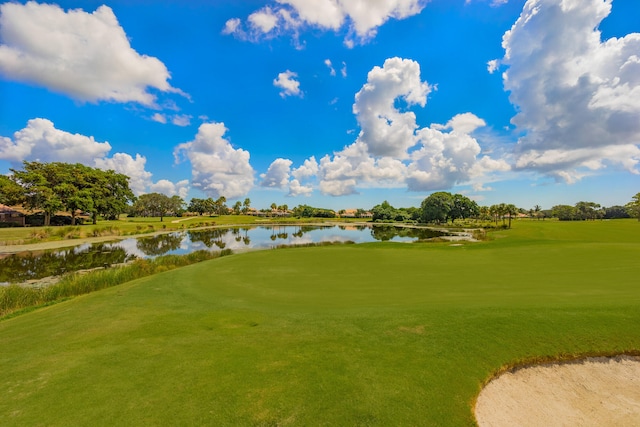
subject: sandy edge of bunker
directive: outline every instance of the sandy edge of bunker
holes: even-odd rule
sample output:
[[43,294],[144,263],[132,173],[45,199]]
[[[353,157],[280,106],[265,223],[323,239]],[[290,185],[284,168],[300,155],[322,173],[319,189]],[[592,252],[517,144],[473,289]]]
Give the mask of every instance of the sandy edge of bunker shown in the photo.
[[569,362],[560,362],[516,368],[501,374],[490,381],[481,391],[476,402],[474,412],[478,426],[539,426],[543,425],[564,426],[600,426],[605,425],[628,426],[637,426],[640,419],[640,356],[620,355],[613,357],[591,357]]

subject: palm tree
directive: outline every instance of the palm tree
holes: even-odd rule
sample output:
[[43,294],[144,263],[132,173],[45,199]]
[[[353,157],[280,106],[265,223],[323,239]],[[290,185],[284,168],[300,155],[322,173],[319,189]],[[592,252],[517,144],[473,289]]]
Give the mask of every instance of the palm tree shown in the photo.
[[511,228],[511,221],[513,216],[518,214],[519,211],[517,207],[513,204],[508,204],[506,205],[505,206],[505,212],[509,217],[509,223],[508,227]]
[[539,205],[535,205],[534,208],[535,215],[538,220],[539,220],[539,214],[541,211],[541,207]]

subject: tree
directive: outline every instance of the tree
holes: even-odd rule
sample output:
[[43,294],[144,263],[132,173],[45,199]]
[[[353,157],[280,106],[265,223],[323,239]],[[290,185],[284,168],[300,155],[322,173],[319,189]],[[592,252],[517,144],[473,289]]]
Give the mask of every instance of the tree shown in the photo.
[[533,209],[534,214],[537,219],[539,220],[541,216],[544,217],[544,216],[541,211],[541,207],[540,206],[536,204]]
[[44,225],[49,227],[51,216],[63,208],[63,203],[53,189],[60,184],[53,164],[25,161],[23,164],[23,170],[18,170],[10,169],[17,183],[23,188],[24,193],[23,206],[31,210],[42,210],[44,214]]
[[609,219],[629,218],[631,217],[627,209],[623,206],[617,205],[605,208],[604,218]]
[[575,206],[575,213],[576,219],[587,220],[593,220],[601,218],[603,214],[601,210],[601,206],[597,203],[580,201]]
[[176,207],[175,206],[176,201],[163,194],[157,193],[150,193],[139,196],[135,204],[136,211],[142,212],[143,216],[159,216],[162,223],[164,217],[171,210]]
[[173,213],[174,216],[182,216],[184,209],[185,202],[184,201],[181,197],[177,195],[173,195],[170,199],[170,203],[169,212]]
[[508,215],[509,219],[508,227],[511,228],[511,225],[512,217],[516,216],[519,212],[518,208],[513,204],[506,204],[504,208],[505,214]]
[[640,192],[638,193],[632,197],[632,201],[628,202],[626,206],[626,207],[630,215],[631,216],[637,218],[639,222],[640,220]]
[[476,202],[460,194],[456,194],[452,196],[452,206],[450,214],[452,221],[457,218],[466,219],[466,218],[477,217],[479,214],[479,207]]
[[135,197],[129,186],[129,177],[123,174],[117,173],[113,170],[101,171],[95,168],[94,171],[99,171],[95,184],[92,191],[95,212],[93,216],[93,222],[95,225],[97,214],[102,215],[105,219],[114,220],[127,209],[129,202],[133,201]]
[[210,216],[214,214],[216,211],[217,206],[215,201],[210,197],[203,201],[204,207],[204,212],[208,212]]
[[218,215],[223,215],[227,214],[228,209],[225,204],[226,202],[226,197],[222,196],[220,196],[214,203],[215,209],[214,207],[214,212]]
[[453,196],[447,192],[435,192],[428,197],[422,202],[421,207],[422,212],[421,219],[424,223],[433,222],[441,223],[442,222],[446,223],[451,214],[451,211],[453,207]]
[[239,201],[238,201],[234,204],[233,209],[233,211],[235,215],[239,215],[241,213],[242,203]]
[[0,204],[10,205],[14,205],[21,204],[24,199],[24,192],[22,187],[11,178],[5,175],[0,175]]
[[380,204],[375,206],[371,209],[372,215],[372,221],[391,221],[395,219],[396,215],[396,209],[392,206],[385,200]]
[[187,208],[189,212],[194,212],[199,214],[197,215],[201,215],[203,214],[207,211],[206,208],[206,204],[204,199],[196,198],[191,198],[190,203]]
[[96,224],[98,214],[116,217],[126,209],[127,205],[134,197],[129,187],[129,178],[125,175],[116,173],[112,170],[103,170],[86,166],[79,163],[73,164],[57,162],[48,163],[32,162],[24,161],[22,170],[12,170],[15,182],[22,187],[24,196],[22,202],[26,208],[43,210],[45,218],[45,225],[49,225],[51,216],[61,209],[69,212],[74,225],[78,211],[89,212]]
[[552,216],[557,218],[560,220],[572,220],[576,219],[576,211],[574,207],[569,205],[556,205],[551,208],[551,212]]
[[247,214],[249,212],[250,208],[251,201],[249,198],[245,198],[245,199],[243,202],[243,207],[242,212],[243,214]]

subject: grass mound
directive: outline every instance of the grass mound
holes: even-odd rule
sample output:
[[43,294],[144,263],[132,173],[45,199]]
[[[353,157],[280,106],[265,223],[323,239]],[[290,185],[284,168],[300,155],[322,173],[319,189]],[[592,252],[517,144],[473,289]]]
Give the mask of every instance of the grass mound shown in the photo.
[[0,322],[0,387],[6,391],[0,402],[0,425],[81,425],[92,419],[92,424],[167,425],[473,425],[472,404],[483,383],[503,366],[582,355],[611,354],[640,351],[639,273],[640,229],[637,221],[562,223],[535,221],[514,224],[515,229],[495,232],[492,241],[454,246],[444,242],[432,245],[382,243],[313,247],[249,253],[208,261],[133,281]]

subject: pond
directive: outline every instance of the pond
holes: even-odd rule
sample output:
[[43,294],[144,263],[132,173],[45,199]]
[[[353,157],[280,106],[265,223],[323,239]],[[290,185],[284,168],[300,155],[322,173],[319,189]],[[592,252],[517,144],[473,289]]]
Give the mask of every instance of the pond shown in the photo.
[[137,258],[151,258],[170,254],[183,255],[199,250],[213,250],[230,249],[237,252],[286,246],[312,244],[326,242],[348,242],[361,243],[379,241],[409,242],[437,237],[450,236],[454,234],[446,231],[424,228],[399,227],[390,225],[378,226],[354,225],[326,226],[288,226],[281,226],[212,228],[201,230],[190,230],[137,238],[130,238],[108,243],[85,244],[74,247],[47,251],[12,254],[0,254],[0,284],[16,283],[56,276],[69,272],[109,266],[128,262]]

